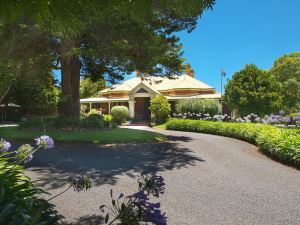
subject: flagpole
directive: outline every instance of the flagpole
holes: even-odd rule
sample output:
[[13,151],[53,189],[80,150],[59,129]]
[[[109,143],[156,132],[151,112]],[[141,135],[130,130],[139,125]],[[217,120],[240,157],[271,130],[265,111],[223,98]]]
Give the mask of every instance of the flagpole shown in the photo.
[[226,75],[225,71],[223,70],[225,69],[221,69],[221,100],[222,114],[223,112],[223,98],[222,100],[223,96],[223,82],[222,81],[223,77],[227,76]]

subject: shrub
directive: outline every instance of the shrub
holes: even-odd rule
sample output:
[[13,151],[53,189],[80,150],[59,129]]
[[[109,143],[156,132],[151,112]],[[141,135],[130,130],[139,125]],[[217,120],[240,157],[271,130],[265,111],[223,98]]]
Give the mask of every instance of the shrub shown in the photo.
[[[41,197],[46,194],[42,189],[36,187],[34,183],[30,179],[30,178],[24,175],[24,167],[18,164],[29,162],[32,158],[33,153],[38,150],[27,144],[22,146],[15,152],[10,150],[11,144],[3,139],[0,139],[0,191],[1,195],[0,200],[0,224],[22,224],[26,225],[33,224],[55,224],[59,219],[52,205]],[[37,144],[41,148],[48,149],[53,147],[53,140],[47,136],[42,136],[37,139]]]
[[99,129],[104,128],[104,121],[102,116],[96,111],[91,110],[85,117],[80,120],[80,128],[90,128]]
[[166,125],[167,129],[173,130],[188,131],[203,133],[213,134],[231,137],[239,139],[244,140],[257,145],[264,152],[281,161],[300,167],[300,134],[299,130],[295,129],[288,129],[280,128],[268,125],[257,124],[249,123],[230,123],[216,122],[197,120],[171,119],[173,120],[168,121]]
[[28,129],[41,131],[60,130],[68,130],[73,131],[71,130],[90,129],[100,129],[104,127],[104,123],[103,118],[99,113],[97,113],[91,112],[93,113],[89,113],[84,117],[80,118],[74,117],[76,118],[68,117],[65,118],[61,117],[36,117],[30,118],[24,121],[20,122],[20,125],[21,129]]
[[0,182],[1,180],[0,189],[1,194],[0,207],[1,214],[0,219],[0,224],[54,224],[58,219],[52,205],[51,205],[45,200],[40,197],[40,195],[45,193],[40,189],[34,186],[33,182],[27,177],[23,175],[24,170],[21,166],[17,166],[12,169],[8,169],[12,166],[8,162],[8,158],[0,158]]
[[119,124],[126,122],[126,118],[127,119],[129,115],[129,111],[127,107],[125,106],[114,106],[111,110],[111,114],[112,116],[114,121],[115,121]]
[[182,99],[184,100],[179,100],[176,107],[177,107],[177,111],[183,114],[184,113],[207,114],[208,114],[211,116],[213,116],[221,113],[222,108],[220,103],[218,100],[212,99]]
[[105,126],[108,127],[112,126],[112,122],[113,118],[112,115],[108,114],[109,115],[103,115],[103,118]]
[[51,120],[48,121],[50,122],[44,125],[44,126],[46,130],[58,129],[67,130],[73,130],[79,128],[80,124],[80,118],[68,117],[61,117],[63,118],[57,117],[53,117],[54,127],[51,127]]
[[157,124],[158,123],[161,123],[165,121],[165,120],[168,116],[171,110],[171,106],[166,97],[162,95],[159,95],[154,98],[150,100],[150,108],[151,112],[155,115]]

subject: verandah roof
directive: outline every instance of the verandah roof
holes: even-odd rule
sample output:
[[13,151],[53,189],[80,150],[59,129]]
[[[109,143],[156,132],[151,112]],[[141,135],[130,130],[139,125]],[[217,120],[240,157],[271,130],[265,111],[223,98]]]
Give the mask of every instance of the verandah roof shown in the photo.
[[112,98],[96,97],[92,97],[94,98],[90,98],[80,99],[80,103],[99,103],[116,102],[129,101],[129,98]]

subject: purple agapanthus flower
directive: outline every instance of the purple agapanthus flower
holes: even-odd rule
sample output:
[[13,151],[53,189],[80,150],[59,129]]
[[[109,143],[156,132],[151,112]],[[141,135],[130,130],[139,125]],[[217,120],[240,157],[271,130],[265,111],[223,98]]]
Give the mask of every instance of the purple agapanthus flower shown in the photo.
[[10,142],[6,141],[6,140],[1,138],[0,141],[0,152],[5,152],[10,151],[8,150],[12,147],[11,146]]
[[25,160],[24,159],[24,163],[28,163],[28,162],[32,161],[33,157],[33,154],[29,154]]
[[281,116],[279,115],[275,115],[271,114],[270,116],[266,115],[263,121],[264,123],[269,124],[278,124],[280,122]]
[[27,144],[23,144],[25,145],[20,146],[17,151],[16,158],[17,161],[24,161],[22,162],[26,163],[30,162],[33,158],[33,149],[34,149],[31,145]]
[[296,121],[294,122],[300,121],[300,113],[297,114],[299,115],[294,116],[293,120]]
[[54,142],[52,138],[46,135],[43,135],[35,139],[36,141],[36,145],[41,147],[45,149],[49,149],[54,148]]

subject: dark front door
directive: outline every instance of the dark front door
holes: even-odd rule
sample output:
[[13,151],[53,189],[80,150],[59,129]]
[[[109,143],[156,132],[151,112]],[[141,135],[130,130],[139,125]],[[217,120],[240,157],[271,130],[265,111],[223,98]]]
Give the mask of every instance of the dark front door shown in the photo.
[[151,117],[151,113],[149,108],[150,106],[150,99],[151,98],[148,97],[144,98],[144,115],[143,113],[144,120],[150,121]]
[[136,97],[135,100],[135,118],[141,120],[150,120],[151,114],[149,107],[150,107],[150,98],[148,97]]

